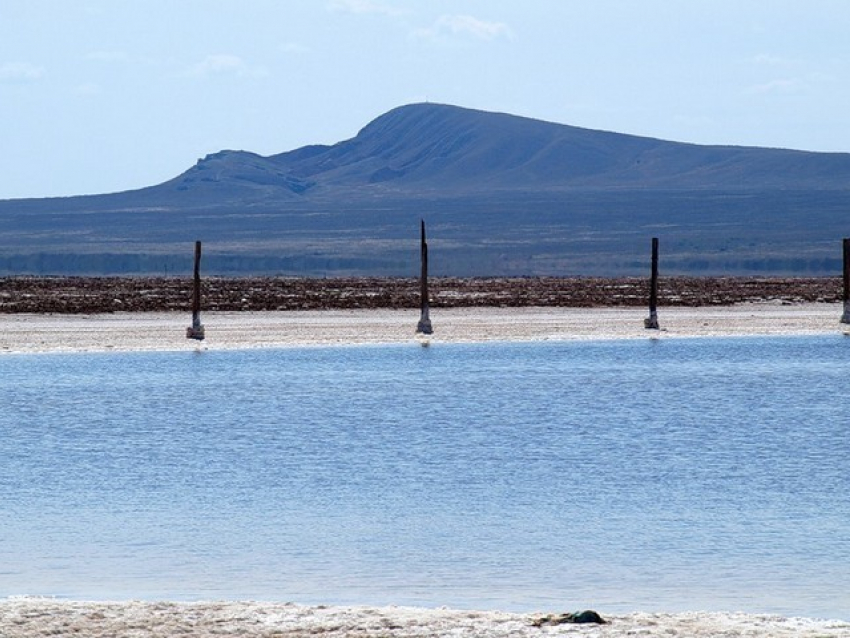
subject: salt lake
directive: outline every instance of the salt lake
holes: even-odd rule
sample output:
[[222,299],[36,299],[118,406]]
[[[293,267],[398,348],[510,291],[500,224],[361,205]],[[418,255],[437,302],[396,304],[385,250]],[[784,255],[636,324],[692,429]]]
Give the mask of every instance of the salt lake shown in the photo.
[[595,608],[612,614],[641,610],[735,610],[850,619],[850,403],[845,388],[850,372],[850,338],[832,335],[608,341],[323,347],[213,352],[5,355],[0,362],[0,596],[26,594],[85,599],[252,599],[334,604],[392,604],[514,610]]

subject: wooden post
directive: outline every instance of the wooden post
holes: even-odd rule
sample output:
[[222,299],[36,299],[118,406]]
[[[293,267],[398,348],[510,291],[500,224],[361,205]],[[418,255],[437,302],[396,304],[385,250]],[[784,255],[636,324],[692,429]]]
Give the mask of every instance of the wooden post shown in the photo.
[[658,238],[653,237],[652,240],[652,252],[650,289],[649,316],[644,322],[646,329],[659,329],[657,314],[657,298],[658,276]]
[[200,320],[200,296],[201,298],[200,277],[201,241],[195,241],[194,266],[193,299],[192,306],[192,326],[187,329],[187,339],[203,340],[205,336],[204,332],[204,328]]
[[843,314],[841,319],[841,323],[850,324],[850,238],[843,238]]
[[425,227],[424,220],[421,220],[421,237],[420,246],[421,260],[420,283],[420,308],[421,310],[420,319],[417,326],[416,334],[430,335],[433,331],[429,315],[428,286],[428,251],[425,232]]

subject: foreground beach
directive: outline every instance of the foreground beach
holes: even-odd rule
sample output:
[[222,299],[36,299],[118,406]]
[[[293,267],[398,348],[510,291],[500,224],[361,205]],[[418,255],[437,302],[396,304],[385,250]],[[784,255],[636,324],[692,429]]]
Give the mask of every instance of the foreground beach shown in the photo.
[[[198,342],[184,338],[191,318],[184,313],[170,312],[73,315],[13,314],[0,316],[0,353],[147,351],[168,351],[266,348],[275,347],[414,343],[418,310],[313,310],[309,311],[211,312],[202,315],[206,331],[206,341]],[[585,339],[628,339],[774,335],[841,334],[841,304],[813,303],[786,305],[774,302],[730,306],[691,308],[659,308],[660,330],[646,330],[642,323],[648,312],[641,308],[465,308],[432,309],[434,333],[429,340],[432,344],[504,341],[551,341]]]
[[750,637],[793,638],[836,638],[850,635],[850,622],[732,613],[686,613],[672,614],[636,613],[623,616],[604,616],[609,624],[571,624],[535,626],[542,614],[516,614],[497,612],[395,607],[333,607],[251,602],[212,602],[190,603],[156,602],[77,602],[30,598],[14,598],[0,601],[0,636],[20,638],[53,635],[62,636],[79,635],[94,638],[110,636],[182,636],[201,637],[231,635],[247,638],[321,635],[330,638],[396,636],[439,636],[522,637],[555,635],[616,638],[631,636],[675,636],[691,638]]

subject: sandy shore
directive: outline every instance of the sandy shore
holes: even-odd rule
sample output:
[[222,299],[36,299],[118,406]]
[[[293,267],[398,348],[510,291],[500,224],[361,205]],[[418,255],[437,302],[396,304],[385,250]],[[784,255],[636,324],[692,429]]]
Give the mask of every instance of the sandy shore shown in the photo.
[[557,635],[616,638],[631,636],[713,637],[830,638],[850,635],[850,622],[759,615],[710,613],[654,614],[644,613],[605,617],[607,625],[565,625],[537,627],[534,623],[542,614],[515,614],[498,612],[394,607],[312,607],[289,604],[234,602],[175,603],[167,602],[125,602],[103,603],[60,601],[32,598],[0,599],[0,637],[31,638],[49,635],[64,636],[77,635],[95,638],[110,636],[132,636],[138,638],[157,636],[181,636],[202,637],[228,635],[247,638],[321,635],[328,638],[435,636],[520,637]]
[[[120,313],[96,315],[0,315],[0,353],[131,351],[184,351],[200,347],[211,350],[298,346],[414,343],[418,310],[340,310],[326,311],[210,312],[202,316],[207,338],[202,344],[184,338],[190,318],[183,313]],[[605,339],[625,339],[761,335],[841,334],[841,304],[815,304],[781,305],[768,303],[718,307],[659,309],[660,331],[646,330],[642,325],[648,311],[634,308],[476,308],[432,310],[434,332],[430,341],[435,344],[464,342]]]

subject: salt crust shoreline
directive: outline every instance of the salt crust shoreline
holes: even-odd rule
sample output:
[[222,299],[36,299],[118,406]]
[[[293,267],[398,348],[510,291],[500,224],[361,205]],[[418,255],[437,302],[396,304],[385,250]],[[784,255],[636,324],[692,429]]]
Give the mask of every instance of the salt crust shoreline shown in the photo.
[[[184,338],[190,318],[182,313],[122,313],[95,315],[0,315],[0,353],[175,351],[210,350],[414,343],[418,310],[350,310],[346,311],[223,312],[202,314],[207,336],[203,343]],[[659,309],[660,330],[646,330],[642,322],[649,312],[636,308],[494,308],[435,309],[430,313],[435,332],[429,339],[430,344],[506,341],[555,341],[735,336],[841,334],[850,327],[840,324],[842,304],[806,304],[784,305],[765,303],[720,307]]]
[[500,612],[400,607],[349,607],[305,606],[288,603],[241,602],[91,602],[22,597],[0,600],[0,637],[31,638],[49,635],[63,636],[78,635],[94,638],[129,636],[136,638],[175,636],[207,637],[229,635],[247,638],[321,635],[327,638],[342,638],[450,636],[503,637],[574,636],[616,638],[631,636],[655,636],[699,638],[743,637],[754,638],[834,638],[850,636],[850,622],[736,613],[689,612],[672,614],[640,613],[606,617],[608,625],[566,625],[535,627],[532,622],[542,614],[521,614]]

